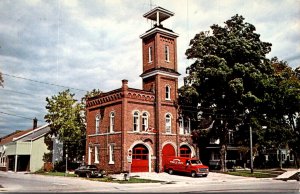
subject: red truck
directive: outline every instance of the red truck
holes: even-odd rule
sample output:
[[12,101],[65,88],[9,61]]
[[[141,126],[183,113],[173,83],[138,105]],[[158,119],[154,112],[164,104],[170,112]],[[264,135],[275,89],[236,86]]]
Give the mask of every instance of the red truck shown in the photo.
[[165,159],[165,163],[164,170],[168,172],[169,174],[173,174],[175,172],[179,172],[186,173],[193,177],[200,176],[206,177],[208,175],[209,171],[209,167],[202,164],[202,163],[199,159],[195,158],[177,157],[166,157]]

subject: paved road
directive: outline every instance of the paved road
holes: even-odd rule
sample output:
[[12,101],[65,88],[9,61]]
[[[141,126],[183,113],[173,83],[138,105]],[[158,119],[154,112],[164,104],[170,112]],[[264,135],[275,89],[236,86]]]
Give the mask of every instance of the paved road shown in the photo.
[[126,192],[157,192],[161,193],[165,192],[190,193],[224,193],[228,192],[232,193],[255,192],[260,193],[264,192],[275,193],[299,193],[299,182],[294,181],[290,182],[281,181],[269,179],[260,179],[240,177],[225,175],[221,175],[216,173],[212,173],[206,178],[194,178],[183,176],[173,175],[169,175],[166,173],[149,173],[131,174],[142,178],[161,179],[167,180],[167,183],[122,184],[98,182],[75,177],[55,177],[29,174],[6,172],[0,172],[0,185],[4,188],[0,188],[0,192],[25,192],[29,193],[38,192],[51,192],[55,193],[60,192],[111,192],[115,193]]

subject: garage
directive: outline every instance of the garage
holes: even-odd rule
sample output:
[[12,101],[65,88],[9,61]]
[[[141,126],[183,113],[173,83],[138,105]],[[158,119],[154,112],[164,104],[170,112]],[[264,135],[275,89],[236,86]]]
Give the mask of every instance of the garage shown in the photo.
[[148,162],[149,155],[149,151],[145,145],[139,144],[132,149],[132,157],[131,172],[149,172],[149,160]]
[[163,147],[162,152],[162,168],[163,168],[162,170],[164,171],[164,167],[166,158],[171,156],[175,156],[176,155],[174,147],[170,144],[167,144]]

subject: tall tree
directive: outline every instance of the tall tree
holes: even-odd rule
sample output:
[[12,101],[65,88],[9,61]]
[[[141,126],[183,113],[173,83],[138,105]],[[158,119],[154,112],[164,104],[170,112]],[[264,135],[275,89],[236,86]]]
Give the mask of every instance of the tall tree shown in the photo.
[[50,98],[46,98],[47,103],[46,108],[48,112],[45,116],[45,120],[49,123],[51,131],[49,135],[53,135],[57,137],[64,143],[65,151],[67,150],[70,159],[76,159],[80,160],[83,155],[84,155],[85,151],[85,133],[86,135],[84,117],[82,113],[84,107],[81,103],[77,103],[77,100],[73,99],[75,94],[69,92],[71,90],[66,90],[61,92],[57,95],[55,95]]
[[[276,86],[273,75],[274,71],[271,61],[266,56],[271,50],[271,43],[261,41],[259,34],[255,33],[255,26],[249,23],[245,22],[243,16],[237,15],[226,21],[224,27],[215,24],[211,26],[211,31],[204,31],[197,34],[190,42],[190,46],[186,51],[187,58],[195,60],[187,69],[188,76],[185,79],[185,84],[180,90],[182,101],[182,106],[185,106],[185,99],[187,99],[188,106],[198,107],[204,117],[209,115],[214,122],[210,134],[212,136],[220,139],[222,168],[225,169],[224,163],[228,142],[228,130],[235,131],[238,126],[245,125],[239,129],[249,130],[249,123],[245,123],[245,110],[248,109],[250,113],[247,117],[251,125],[265,114],[266,106],[271,106],[268,102],[270,99],[270,94]],[[249,139],[249,136],[242,138]]]

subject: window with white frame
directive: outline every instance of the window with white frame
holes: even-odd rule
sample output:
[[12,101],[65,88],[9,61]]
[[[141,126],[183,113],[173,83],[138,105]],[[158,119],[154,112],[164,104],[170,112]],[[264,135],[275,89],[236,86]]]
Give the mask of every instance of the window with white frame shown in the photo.
[[171,87],[168,85],[166,85],[165,90],[165,98],[166,100],[170,100],[171,99],[170,95],[171,91]]
[[114,144],[110,144],[109,147],[109,164],[114,164]]
[[151,45],[148,49],[148,62],[151,63],[153,59],[151,58],[153,58],[152,55],[152,48]]
[[115,118],[115,114],[116,113],[112,112],[110,114],[110,124],[109,131],[110,133],[114,132]]
[[190,134],[191,130],[190,129],[190,119],[188,118],[186,118],[184,124],[184,134]]
[[169,114],[166,114],[165,119],[165,127],[166,133],[171,133],[171,114],[167,113]]
[[99,134],[100,124],[100,117],[98,114],[95,119],[95,134]]
[[95,159],[94,157],[94,163],[99,163],[99,147],[97,146],[95,146],[94,150],[95,148],[95,157],[94,155]]
[[142,115],[142,131],[146,131],[148,128],[148,122],[149,120],[148,115],[145,111]]
[[133,115],[133,131],[137,132],[140,131],[140,125],[139,112],[137,111],[135,111]]
[[88,165],[91,165],[91,157],[92,151],[92,147],[89,147],[88,150]]
[[179,126],[180,132],[179,130],[180,134],[184,134],[184,127],[183,118],[181,117],[179,117]]
[[169,62],[170,61],[169,50],[169,46],[167,45],[165,45],[165,61]]

